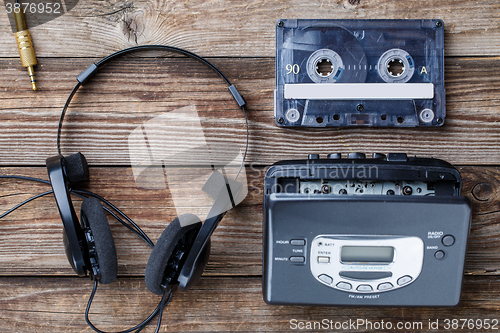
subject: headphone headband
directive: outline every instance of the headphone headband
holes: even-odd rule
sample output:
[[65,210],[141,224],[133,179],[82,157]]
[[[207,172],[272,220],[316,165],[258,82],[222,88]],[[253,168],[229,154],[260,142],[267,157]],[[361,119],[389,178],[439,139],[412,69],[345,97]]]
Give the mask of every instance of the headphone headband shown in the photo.
[[248,122],[244,106],[246,103],[237,89],[218,68],[206,59],[194,53],[180,48],[163,45],[156,45],[142,45],[123,49],[103,58],[96,63],[92,63],[89,67],[80,73],[77,77],[78,82],[73,89],[65,103],[59,121],[57,135],[57,146],[58,154],[62,155],[60,147],[60,138],[62,127],[62,125],[66,111],[73,97],[81,86],[85,85],[98,71],[101,68],[108,63],[124,55],[141,51],[164,51],[178,53],[201,62],[206,65],[220,76],[226,83],[230,92],[238,105],[244,113],[247,133],[245,151],[242,163],[244,163],[248,147]]

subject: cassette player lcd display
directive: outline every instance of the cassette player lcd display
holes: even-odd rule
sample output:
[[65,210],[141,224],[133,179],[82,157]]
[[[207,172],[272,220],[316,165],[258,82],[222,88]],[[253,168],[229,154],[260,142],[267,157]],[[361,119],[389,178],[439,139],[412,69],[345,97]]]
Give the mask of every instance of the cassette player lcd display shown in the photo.
[[321,160],[318,155],[310,155],[308,160],[284,161],[272,165],[266,173],[264,184],[264,240],[263,291],[265,301],[270,304],[313,305],[455,306],[460,299],[467,241],[470,227],[471,212],[469,198],[460,195],[461,179],[459,172],[450,164],[439,159],[408,157],[404,154],[374,154],[370,160],[363,153],[350,153],[346,157],[338,153]]
[[444,29],[442,20],[325,20],[285,19],[276,23],[276,71],[275,116],[278,126],[302,126],[313,127],[336,126],[397,126],[406,127],[443,125],[445,116],[444,61]]

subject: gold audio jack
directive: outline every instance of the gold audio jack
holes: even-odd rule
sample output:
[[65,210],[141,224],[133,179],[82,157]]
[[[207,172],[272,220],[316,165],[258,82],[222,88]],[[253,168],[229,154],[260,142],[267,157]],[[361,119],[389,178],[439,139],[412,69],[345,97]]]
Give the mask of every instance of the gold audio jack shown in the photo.
[[[31,36],[26,26],[25,17],[24,18],[23,8],[19,7],[19,11],[17,14],[14,10],[14,14],[17,32],[15,34],[21,60],[22,66],[27,68],[30,77],[32,88],[33,90],[37,90],[35,75],[33,66],[37,64],[36,57],[32,42]],[[19,4],[18,0],[14,1]]]

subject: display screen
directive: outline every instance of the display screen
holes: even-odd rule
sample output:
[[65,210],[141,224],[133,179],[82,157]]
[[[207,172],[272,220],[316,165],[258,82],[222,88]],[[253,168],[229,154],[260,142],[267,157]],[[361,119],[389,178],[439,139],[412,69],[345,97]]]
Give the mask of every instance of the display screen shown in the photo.
[[346,263],[392,263],[394,258],[394,248],[389,246],[343,246],[341,249],[341,262]]

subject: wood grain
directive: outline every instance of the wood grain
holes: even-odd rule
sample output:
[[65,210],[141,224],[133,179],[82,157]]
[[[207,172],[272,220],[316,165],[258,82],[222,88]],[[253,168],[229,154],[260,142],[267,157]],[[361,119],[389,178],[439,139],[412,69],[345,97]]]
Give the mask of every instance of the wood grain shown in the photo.
[[[38,57],[88,57],[103,56],[123,48],[139,44],[165,44],[185,48],[205,56],[267,56],[274,56],[275,32],[275,22],[281,18],[403,19],[442,18],[445,24],[446,55],[453,56],[500,55],[500,29],[498,22],[500,15],[500,6],[496,0],[480,0],[472,2],[464,0],[425,1],[421,0],[402,3],[398,0],[329,0],[318,3],[298,0],[288,1],[237,0],[229,1],[201,0],[184,1],[180,0],[170,1],[157,0],[153,1],[104,0],[98,1],[80,0],[75,8],[66,14],[45,24],[30,29]],[[0,57],[18,57],[14,37],[6,38],[0,51]],[[4,37],[12,34],[7,14],[3,10],[0,16],[0,32]],[[28,28],[31,22],[27,14]]]
[[[217,58],[212,60],[236,84],[247,101],[250,132],[248,163],[271,164],[281,159],[302,158],[312,152],[321,153],[362,151],[367,153],[379,151],[404,152],[421,156],[439,157],[456,164],[498,165],[500,161],[500,75],[499,58],[454,58],[446,60],[447,117],[444,127],[432,129],[394,129],[372,128],[326,129],[283,129],[276,126],[273,116],[274,62],[272,58],[241,58],[235,59]],[[198,110],[207,141],[212,148],[221,152],[221,159],[227,158],[223,153],[228,143],[243,149],[245,138],[245,127],[241,112],[232,99],[221,79],[201,64],[185,59],[141,59],[134,58],[119,61],[103,69],[94,81],[77,94],[72,103],[63,129],[62,144],[64,153],[80,151],[86,154],[92,165],[130,165],[127,139],[132,130],[155,117],[186,106],[193,106]],[[26,72],[12,65],[13,60],[0,60],[0,165],[43,165],[46,158],[55,153],[55,138],[60,110],[75,82],[74,77],[88,65],[89,61],[80,59],[41,59],[43,71],[39,71],[40,91],[34,93],[28,89]],[[180,133],[190,133],[187,124],[185,131],[179,126]]]
[[[53,198],[48,196],[29,204],[1,220],[0,237],[1,250],[0,255],[0,275],[74,275],[67,262],[61,240],[61,224]],[[264,168],[247,169],[248,196],[236,209],[229,212],[213,236],[211,256],[206,275],[260,275],[262,255],[262,188]],[[466,274],[500,274],[500,172],[499,167],[461,167],[460,171],[464,180],[463,194],[471,198],[473,211],[472,225],[466,264]],[[91,182],[85,188],[101,195],[112,202],[137,222],[154,242],[169,222],[175,218],[171,193],[168,189],[154,190],[136,186],[130,168],[91,168]],[[151,249],[138,238],[110,217],[110,223],[116,243],[120,275],[131,276],[143,275],[146,263]],[[0,211],[4,211],[34,194],[46,191],[48,185],[34,185],[29,181],[1,181]],[[44,168],[0,168],[0,174],[14,173],[46,178]],[[184,212],[193,212],[201,216],[204,209],[194,206],[203,195],[191,190],[187,194],[197,199],[184,205]],[[491,188],[491,193],[482,191],[481,201],[477,199],[478,186]],[[172,188],[179,188],[178,184],[171,183]],[[79,207],[79,199],[75,205]]]
[[[454,308],[387,308],[379,307],[365,308],[325,307],[273,306],[265,304],[262,298],[260,277],[241,277],[227,278],[203,277],[197,285],[185,293],[177,292],[164,313],[162,332],[291,332],[290,320],[313,321],[332,320],[333,323],[359,319],[374,322],[383,320],[397,326],[398,321],[409,322],[422,322],[422,329],[410,329],[406,331],[419,332],[428,331],[429,320],[440,322],[440,332],[445,332],[444,319],[498,319],[500,299],[500,282],[494,277],[465,277],[461,304]],[[84,322],[84,311],[87,299],[91,289],[91,283],[85,279],[67,278],[0,278],[0,320],[2,324],[2,332],[31,332],[36,333],[91,332]],[[158,298],[147,291],[142,279],[128,278],[119,280],[113,284],[99,287],[90,316],[91,320],[102,330],[109,331],[128,328],[143,320],[157,304]],[[366,327],[360,326],[355,332],[374,332]],[[153,326],[143,332],[154,332]],[[315,329],[307,332],[319,332],[324,330]],[[467,330],[479,333],[484,330]]]

